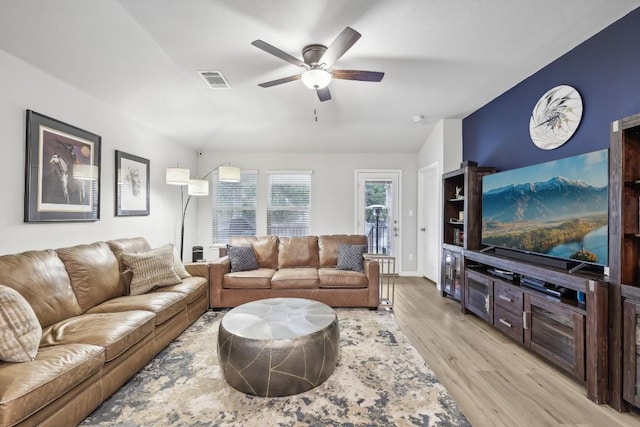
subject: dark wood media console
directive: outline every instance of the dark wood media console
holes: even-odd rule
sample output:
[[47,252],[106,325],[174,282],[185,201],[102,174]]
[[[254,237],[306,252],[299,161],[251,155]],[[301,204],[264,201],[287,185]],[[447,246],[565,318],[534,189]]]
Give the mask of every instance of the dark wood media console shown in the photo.
[[[608,284],[604,276],[580,272],[572,273],[551,267],[529,263],[496,254],[492,251],[481,251],[464,249],[464,285],[462,307],[463,311],[474,313],[524,346],[548,360],[585,384],[588,398],[597,403],[608,403]],[[579,303],[577,299],[565,299],[521,285],[519,278],[524,276],[585,294],[585,303]],[[514,280],[507,280],[510,276],[491,274],[490,269],[512,272]]]

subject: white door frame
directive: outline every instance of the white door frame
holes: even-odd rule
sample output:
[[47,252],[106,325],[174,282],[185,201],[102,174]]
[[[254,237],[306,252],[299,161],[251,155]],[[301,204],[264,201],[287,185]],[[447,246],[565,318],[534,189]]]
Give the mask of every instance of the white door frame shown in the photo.
[[360,213],[359,209],[360,199],[360,189],[359,187],[360,177],[366,174],[373,179],[389,179],[390,174],[396,182],[397,190],[395,195],[397,202],[397,208],[394,214],[397,221],[397,226],[399,231],[396,240],[396,250],[395,254],[396,262],[396,274],[402,272],[402,236],[403,232],[402,215],[402,169],[354,169],[354,232],[361,235],[363,232],[359,223],[360,219]]
[[[425,197],[425,185],[424,178],[426,171],[435,169],[436,176],[442,177],[440,162],[436,161],[429,164],[423,167],[418,170],[418,196],[417,227],[418,233],[417,264],[418,274],[425,276],[425,258],[424,249],[426,245],[426,234],[420,230],[425,227],[424,220],[427,201]],[[442,186],[438,184],[437,191],[437,203],[438,231],[437,229],[438,242],[442,242],[442,229],[441,225],[442,217]],[[441,255],[441,251],[437,251],[438,257],[436,264],[437,268],[436,277],[433,278],[435,283],[439,285],[440,279]]]

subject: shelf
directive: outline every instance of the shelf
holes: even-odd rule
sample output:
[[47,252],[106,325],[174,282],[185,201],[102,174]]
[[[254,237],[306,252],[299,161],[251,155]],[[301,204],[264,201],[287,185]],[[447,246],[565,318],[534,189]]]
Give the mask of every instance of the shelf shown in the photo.
[[463,197],[459,197],[461,198],[452,198],[447,201],[451,202],[462,202],[466,199]]
[[464,225],[464,221],[457,220],[451,219],[449,219],[449,223],[453,225]]

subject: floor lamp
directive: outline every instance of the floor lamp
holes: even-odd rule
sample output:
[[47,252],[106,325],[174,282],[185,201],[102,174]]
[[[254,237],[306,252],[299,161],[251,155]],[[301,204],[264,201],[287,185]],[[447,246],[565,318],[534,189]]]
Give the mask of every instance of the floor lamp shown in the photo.
[[[184,236],[184,226],[187,209],[192,196],[205,196],[209,194],[209,176],[218,170],[218,179],[222,182],[239,182],[241,177],[241,172],[240,168],[234,167],[228,162],[216,167],[203,176],[203,178],[190,179],[190,170],[187,168],[174,167],[166,168],[166,184],[181,185],[181,229],[180,252],[181,260],[184,260],[183,254]],[[187,186],[187,197],[185,203],[184,194],[184,186]]]

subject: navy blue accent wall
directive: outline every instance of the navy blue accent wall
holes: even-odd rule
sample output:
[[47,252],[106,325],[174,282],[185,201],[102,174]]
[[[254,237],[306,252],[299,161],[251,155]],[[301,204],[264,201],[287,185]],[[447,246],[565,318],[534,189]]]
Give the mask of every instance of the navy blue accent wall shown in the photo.
[[[477,161],[480,166],[494,166],[501,171],[571,156],[609,147],[610,129],[611,122],[640,112],[640,8],[638,8],[470,115],[463,120],[463,159]],[[529,134],[529,121],[531,112],[538,100],[548,89],[565,83],[576,88],[583,100],[583,114],[581,123],[571,139],[562,146],[554,150],[541,150],[534,145]]]

